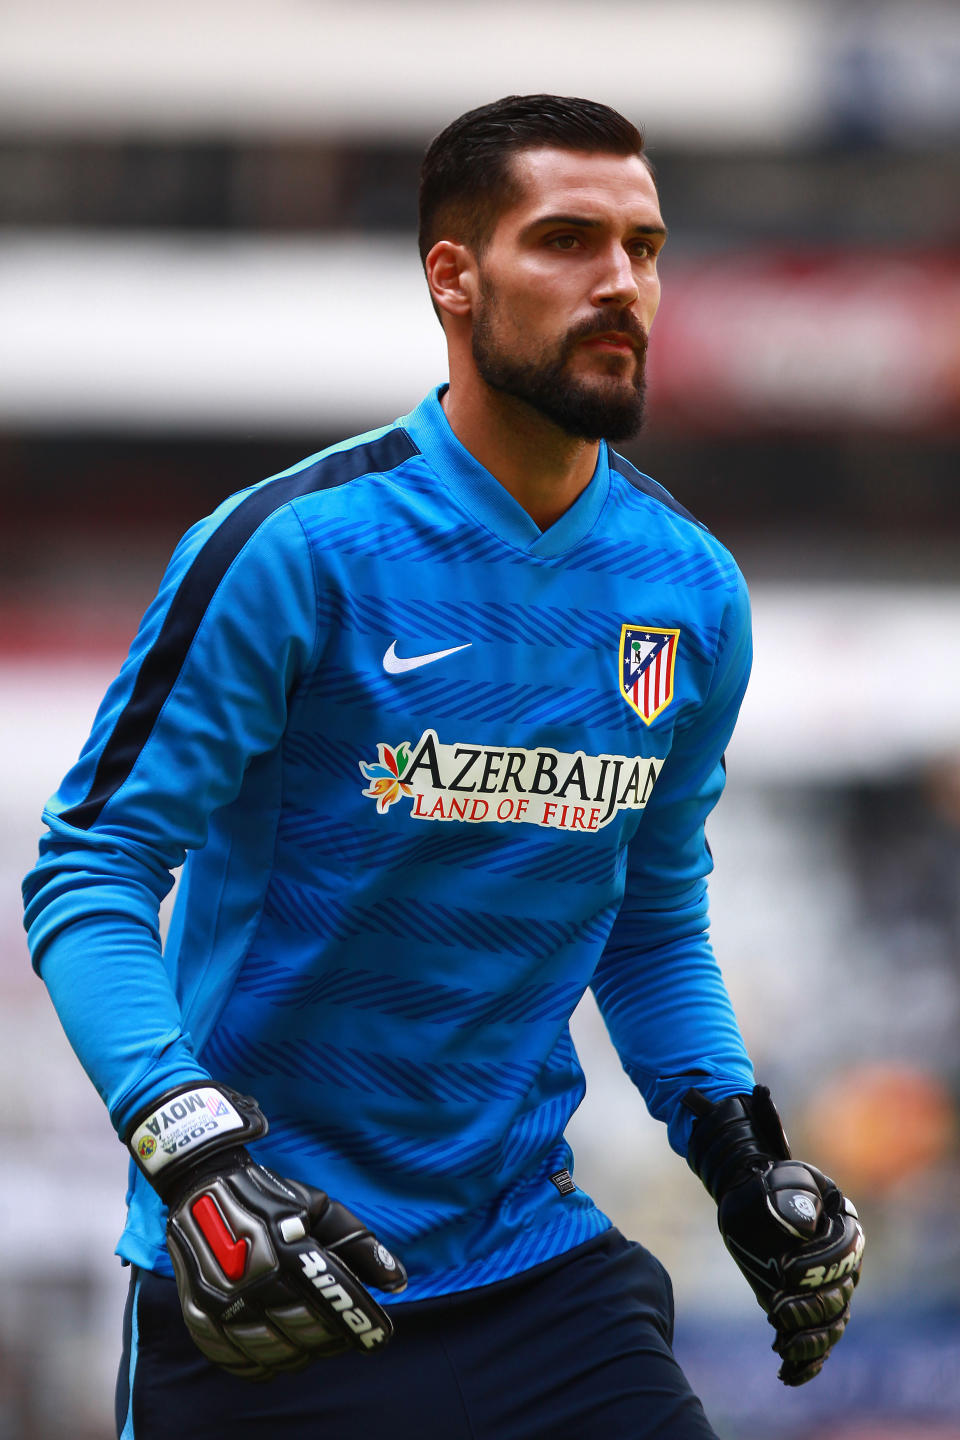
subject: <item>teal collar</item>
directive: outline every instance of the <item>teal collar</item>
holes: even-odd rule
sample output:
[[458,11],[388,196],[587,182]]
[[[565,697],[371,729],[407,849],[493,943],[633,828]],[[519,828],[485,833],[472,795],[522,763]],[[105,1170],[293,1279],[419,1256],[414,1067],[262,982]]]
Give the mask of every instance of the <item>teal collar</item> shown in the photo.
[[447,385],[433,389],[417,408],[398,422],[409,434],[441,481],[477,521],[498,535],[507,543],[532,555],[551,557],[568,551],[592,529],[606,500],[610,482],[606,442],[601,441],[596,469],[588,485],[570,508],[547,530],[541,531],[531,517],[490,472],[464,447],[453,433],[440,402],[440,397]]

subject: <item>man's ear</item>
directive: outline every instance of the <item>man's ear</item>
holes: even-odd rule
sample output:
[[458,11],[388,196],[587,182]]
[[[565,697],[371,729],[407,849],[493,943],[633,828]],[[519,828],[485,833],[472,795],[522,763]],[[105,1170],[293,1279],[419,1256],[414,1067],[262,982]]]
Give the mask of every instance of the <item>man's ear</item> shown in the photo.
[[440,240],[431,249],[425,258],[424,264],[428,285],[435,305],[441,312],[458,317],[470,316],[476,294],[476,261],[471,250],[465,245],[447,240]]

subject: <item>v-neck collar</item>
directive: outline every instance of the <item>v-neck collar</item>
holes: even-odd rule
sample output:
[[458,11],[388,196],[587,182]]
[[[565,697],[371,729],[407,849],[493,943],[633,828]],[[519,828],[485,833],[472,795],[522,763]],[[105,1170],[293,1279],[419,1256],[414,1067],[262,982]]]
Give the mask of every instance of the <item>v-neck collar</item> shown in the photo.
[[607,445],[601,440],[595,471],[589,483],[574,503],[546,531],[541,531],[529,514],[504,487],[459,441],[452,430],[440,402],[441,395],[449,387],[445,384],[433,389],[417,408],[398,422],[411,437],[440,479],[475,518],[509,544],[533,555],[550,558],[568,551],[592,529],[606,500],[610,485]]

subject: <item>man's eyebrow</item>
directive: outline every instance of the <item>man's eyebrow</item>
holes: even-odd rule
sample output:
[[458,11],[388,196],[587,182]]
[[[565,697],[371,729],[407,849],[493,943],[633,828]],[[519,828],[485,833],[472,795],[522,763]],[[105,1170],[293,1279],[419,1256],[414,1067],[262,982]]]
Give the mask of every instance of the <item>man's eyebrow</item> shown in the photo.
[[[561,225],[586,229],[601,229],[606,222],[598,218],[560,214],[552,214],[535,218],[524,230],[529,231],[552,225]],[[630,234],[667,237],[667,228],[662,224],[654,224],[639,223],[630,227]]]

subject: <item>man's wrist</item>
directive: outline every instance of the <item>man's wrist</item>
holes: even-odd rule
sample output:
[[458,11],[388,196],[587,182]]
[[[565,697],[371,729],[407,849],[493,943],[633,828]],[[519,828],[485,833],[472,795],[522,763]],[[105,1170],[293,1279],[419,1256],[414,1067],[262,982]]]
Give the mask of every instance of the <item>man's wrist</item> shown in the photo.
[[792,1156],[779,1115],[766,1087],[757,1085],[753,1091],[713,1102],[694,1087],[685,1094],[682,1103],[697,1116],[688,1147],[688,1163],[717,1202],[731,1188],[771,1161],[789,1160]]
[[268,1123],[254,1100],[219,1084],[207,1082],[176,1087],[163,1095],[135,1117],[126,1142],[135,1163],[161,1197],[166,1197],[196,1165],[223,1151],[240,1149],[248,1142],[267,1133]]

